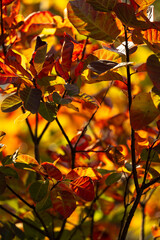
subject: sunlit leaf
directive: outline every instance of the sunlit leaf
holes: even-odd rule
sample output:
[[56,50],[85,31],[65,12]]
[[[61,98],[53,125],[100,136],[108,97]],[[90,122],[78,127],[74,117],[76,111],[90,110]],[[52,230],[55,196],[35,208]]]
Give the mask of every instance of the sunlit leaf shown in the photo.
[[64,85],[65,84],[66,84],[65,80],[61,77],[57,76],[45,76],[47,77],[42,77],[42,78],[37,80],[37,83],[41,86],[47,86],[45,87],[50,86],[54,86],[60,84]]
[[76,96],[74,97],[77,98],[87,103],[90,103],[98,107],[100,106],[99,102],[95,99],[97,98],[93,98],[95,97],[89,95],[85,93],[80,93]]
[[48,162],[43,162],[41,165],[45,170],[49,178],[53,178],[57,180],[62,180],[62,174],[60,170],[52,163]]
[[16,163],[23,163],[27,165],[34,166],[32,167],[36,166],[40,166],[39,165],[36,159],[28,155],[23,154],[19,154],[15,160],[13,161]]
[[133,99],[131,107],[131,124],[133,128],[134,129],[136,130],[141,129],[146,126],[150,123],[158,116],[160,112],[159,111],[155,106],[151,97],[150,93],[142,93],[144,92],[140,93]]
[[1,108],[2,112],[10,112],[14,111],[20,107],[21,105],[22,107],[22,101],[19,96],[15,95],[17,94],[13,94],[3,100],[2,105],[1,103]]
[[140,11],[146,8],[152,4],[152,3],[156,1],[154,0],[134,0],[135,3],[139,5],[139,11]]
[[55,27],[55,26],[52,13],[48,11],[41,11],[37,12],[34,12],[28,16],[25,20],[22,28],[21,31],[27,35],[27,36],[32,35],[34,36],[40,34],[43,29],[46,28],[50,28]]
[[42,69],[43,67],[43,63],[44,65],[47,49],[47,43],[43,41],[41,41],[40,37],[38,38],[37,39],[37,43],[39,38],[40,40],[39,40],[41,43],[40,47],[39,45],[38,47],[36,43],[36,49],[34,54],[33,63],[37,73],[38,75],[39,73]]
[[42,94],[41,90],[39,89],[34,88],[30,88],[26,86],[21,90],[20,91],[20,96],[23,102],[24,102],[24,106],[26,110],[30,111],[32,114],[33,112],[33,114],[38,112],[38,109],[39,107]]
[[1,62],[0,63],[0,83],[1,85],[9,83],[11,83],[17,80],[18,76],[5,64]]
[[45,181],[39,180],[31,184],[30,188],[29,189],[30,194],[32,199],[36,202],[38,202],[42,200],[46,195],[48,191],[49,180],[48,182],[47,180]]
[[153,102],[156,107],[156,108],[160,110],[160,89],[158,89],[155,87],[153,87],[151,91],[151,95]]
[[153,54],[154,55],[150,55],[147,60],[146,67],[147,65],[147,71],[150,78],[156,88],[160,90],[160,64],[159,60],[157,56]]
[[71,182],[70,185],[71,189],[73,190],[75,194],[81,198],[86,201],[91,201],[93,200],[95,195],[94,192],[94,186],[92,181],[90,177],[86,176],[81,176],[83,177],[79,177]]
[[60,215],[66,219],[67,218],[72,214],[76,207],[76,202],[74,197],[73,194],[67,191],[58,191],[58,195],[56,196],[51,193],[52,204],[53,206],[54,211],[59,213]]
[[14,123],[18,124],[19,123],[27,119],[31,113],[30,111],[26,111],[25,113],[20,115],[15,119]]
[[85,69],[87,70],[84,70],[81,76],[82,81],[86,82],[86,83],[90,84],[103,81],[109,81],[118,80],[123,81],[123,77],[118,73],[113,71],[108,71],[103,74],[97,75],[99,74],[94,73],[89,69]]
[[63,67],[64,71],[68,71],[66,72],[70,71],[71,66],[72,62],[72,55],[74,47],[74,45],[72,41],[71,40],[70,36],[66,35],[65,36],[63,44],[61,51],[61,61],[62,69]]
[[40,105],[38,111],[41,116],[48,121],[51,122],[55,119],[57,114],[57,109],[58,111],[56,104],[51,102],[40,102]]
[[93,180],[100,180],[102,177],[100,173],[95,169],[88,167],[77,167],[79,168],[75,168],[69,172],[66,176],[67,179],[73,180],[79,177],[83,176],[87,176],[91,178]]
[[113,209],[115,205],[115,203],[114,202],[110,202],[104,199],[100,198],[98,201],[100,204],[101,209],[105,215],[108,215]]
[[112,11],[115,5],[117,4],[118,0],[87,0],[87,3],[90,3],[94,9],[98,11],[105,12]]
[[94,10],[89,3],[86,2],[86,0],[78,1],[80,0],[76,0],[74,1],[70,1],[67,6],[68,13],[68,17],[71,22],[79,32],[79,33],[97,40],[104,40],[108,42],[112,42],[120,33],[121,32],[118,25],[117,21],[112,14],[113,13],[107,12],[109,13],[104,13],[97,11]]
[[117,182],[121,179],[122,175],[122,173],[111,173],[107,178],[105,182],[107,186],[108,185],[111,185]]
[[158,239],[160,236],[160,227],[158,226],[152,226],[152,234],[154,238],[154,239]]

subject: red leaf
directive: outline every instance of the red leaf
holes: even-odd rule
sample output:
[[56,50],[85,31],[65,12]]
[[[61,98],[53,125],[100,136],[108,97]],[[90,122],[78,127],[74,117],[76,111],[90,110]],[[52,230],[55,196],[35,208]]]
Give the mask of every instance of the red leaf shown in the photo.
[[[87,147],[89,146],[89,141],[91,141],[91,137],[90,136],[85,134],[83,137],[82,136],[78,144],[77,145],[76,150],[78,151],[83,150]],[[81,133],[80,133],[76,135],[71,141],[72,144],[76,144],[77,141]]]
[[45,170],[49,178],[53,178],[57,180],[62,180],[62,175],[59,169],[55,166],[54,165],[53,163],[45,162],[44,161],[41,165]]
[[51,198],[54,211],[58,212],[58,213],[66,219],[67,218],[72,214],[76,207],[76,202],[74,197],[73,194],[67,191],[58,191],[57,193],[57,197],[54,193],[53,191],[51,194]]
[[5,64],[1,62],[0,63],[0,84],[2,85],[7,83],[11,83],[14,82],[15,79],[17,79],[17,75]]
[[2,5],[7,5],[11,4],[14,0],[2,0]]
[[72,40],[71,42],[71,37],[69,35],[65,34],[65,38],[63,44],[61,54],[62,55],[61,58],[61,63],[63,70],[68,72],[69,71],[70,71],[72,60],[72,55],[74,46]]
[[94,186],[92,181],[90,177],[85,176],[81,176],[83,177],[80,177],[71,182],[70,185],[71,189],[73,190],[75,194],[81,198],[86,201],[91,201],[93,200],[95,195],[94,192]]
[[55,63],[55,67],[56,71],[59,75],[60,76],[67,81],[69,80],[69,74],[63,70],[62,66],[59,61],[59,59],[57,59]]
[[79,167],[75,168],[68,173],[66,177],[68,179],[73,180],[79,177],[86,176],[90,177],[93,181],[96,180],[100,180],[102,176],[101,175],[97,170],[90,167]]
[[21,30],[23,32],[28,36],[31,35],[38,35],[43,29],[44,28],[48,28],[54,27],[55,23],[54,25],[53,15],[48,11],[43,11],[39,12],[35,12],[31,14],[26,18],[23,26]]

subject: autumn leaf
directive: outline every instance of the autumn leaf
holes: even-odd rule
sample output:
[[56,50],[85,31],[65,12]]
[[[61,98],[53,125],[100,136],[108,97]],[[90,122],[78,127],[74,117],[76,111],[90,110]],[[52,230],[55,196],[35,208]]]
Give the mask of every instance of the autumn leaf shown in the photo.
[[99,180],[103,177],[101,175],[97,170],[90,167],[77,167],[79,168],[75,168],[69,172],[66,176],[67,179],[73,180],[77,178],[82,176],[86,176],[90,177],[93,181],[95,180]]
[[137,130],[141,129],[146,126],[150,123],[158,116],[160,112],[159,111],[155,106],[151,97],[151,94],[149,93],[141,92],[133,99],[131,107],[131,124],[133,128],[133,129]]
[[53,206],[54,211],[59,213],[60,215],[66,219],[67,218],[71,215],[76,208],[76,201],[72,193],[68,191],[62,190],[61,191],[57,191],[57,195],[56,195],[53,193],[51,193],[52,206]]
[[70,183],[70,186],[74,193],[81,198],[86,201],[92,201],[94,198],[94,186],[92,181],[90,177],[86,176],[81,176],[83,177],[79,177],[74,180]]
[[10,112],[14,111],[20,107],[21,105],[22,107],[22,101],[20,97],[15,94],[13,94],[4,99],[1,105],[1,108],[2,112]]
[[2,4],[4,5],[8,5],[12,3],[12,2],[16,0],[2,0]]
[[49,178],[53,178],[60,181],[61,179],[62,181],[62,175],[60,171],[53,163],[48,162],[44,162],[40,165],[43,167]]
[[30,187],[29,190],[29,194],[30,192],[31,197],[35,202],[39,202],[46,196],[48,191],[49,181],[45,180],[46,181],[40,180],[33,182]]
[[23,154],[19,154],[14,161],[16,163],[20,163],[32,166],[33,167],[39,166],[39,164],[36,159],[28,155]]
[[68,13],[68,17],[70,21],[79,32],[80,34],[93,38],[97,40],[104,40],[108,42],[113,42],[114,39],[119,35],[121,31],[119,28],[117,21],[114,16],[110,12],[106,13],[98,12],[100,11],[95,11],[86,0],[78,1],[80,0],[76,0],[74,1],[70,1],[67,6]]
[[39,108],[38,111],[41,116],[48,121],[51,122],[56,118],[57,113],[58,109],[55,103],[51,102],[40,102]]
[[1,62],[0,63],[0,79],[1,77],[0,82],[1,85],[9,83],[12,83],[17,80],[18,76],[5,64]]

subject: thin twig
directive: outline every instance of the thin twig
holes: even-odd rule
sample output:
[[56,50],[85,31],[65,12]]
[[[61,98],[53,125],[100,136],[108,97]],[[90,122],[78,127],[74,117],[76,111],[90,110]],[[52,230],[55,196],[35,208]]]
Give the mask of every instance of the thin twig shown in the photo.
[[23,219],[16,215],[12,212],[10,211],[6,208],[1,205],[0,204],[0,209],[4,210],[6,212],[20,221],[26,224],[40,233],[45,236],[46,236],[46,233],[34,225],[33,225],[29,222]]
[[38,133],[38,113],[36,113],[35,120],[36,124],[35,127],[35,131],[34,144],[35,158],[40,164],[39,148]]
[[44,134],[48,128],[51,122],[47,122],[47,123],[42,131],[42,132],[39,136],[37,140],[38,144],[39,143]]
[[[132,163],[133,175],[135,187],[138,194],[139,188],[138,180],[137,176],[136,165],[135,146],[135,133],[133,128],[131,126],[131,147]],[[131,80],[130,67],[131,66],[127,65],[127,75],[128,89],[128,93],[129,109],[129,113],[130,111],[130,110],[132,102],[131,84]],[[126,57],[126,62],[129,62],[130,61],[129,56],[128,39],[127,32],[127,28],[128,27],[124,26],[125,34],[125,41]]]
[[23,198],[18,194],[7,184],[8,185],[6,185],[9,190],[19,199],[26,205],[33,210],[35,214],[41,223],[45,230],[46,236],[48,236],[51,240],[52,238],[50,236],[50,235],[46,226],[43,220],[40,216],[38,212],[36,211],[35,206],[30,204]]
[[[35,138],[31,128],[31,126],[27,117],[25,120],[27,124],[31,137],[33,142],[35,141]],[[23,113],[25,113],[25,110],[22,106],[21,108]]]
[[56,240],[60,240],[61,237],[63,233],[65,227],[66,221],[66,219],[64,219],[62,224],[61,229],[58,234],[56,238]]

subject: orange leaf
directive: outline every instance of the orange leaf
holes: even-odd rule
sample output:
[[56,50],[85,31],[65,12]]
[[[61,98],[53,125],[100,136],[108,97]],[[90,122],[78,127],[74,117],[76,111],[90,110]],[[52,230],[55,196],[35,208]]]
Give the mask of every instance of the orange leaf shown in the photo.
[[15,82],[13,81],[19,77],[5,64],[1,62],[0,63],[0,79],[1,77],[0,82],[1,85],[8,83],[10,83]]
[[69,80],[69,76],[68,72],[64,71],[61,64],[60,63],[58,58],[55,63],[55,67],[56,71],[59,75],[60,76],[65,80],[67,80],[65,81]]
[[14,0],[2,0],[2,5],[7,5],[11,4]]
[[54,211],[57,212],[66,219],[67,218],[72,214],[76,207],[76,202],[74,197],[73,194],[67,191],[58,191],[56,196],[55,192],[52,192],[51,194],[51,198]]
[[53,18],[53,15],[48,11],[42,11],[40,12],[35,12],[31,14],[25,19],[24,24],[21,30],[24,33],[28,36],[31,35],[38,35],[43,29],[44,28],[51,28],[55,26]]
[[80,177],[76,179],[70,183],[70,186],[74,193],[81,198],[86,201],[91,201],[93,200],[95,195],[94,192],[94,186],[92,181],[90,177],[86,176],[81,176],[83,177]]
[[73,180],[79,177],[86,176],[90,177],[93,181],[95,180],[99,180],[103,177],[101,175],[97,170],[90,167],[79,167],[75,168],[68,173],[66,177],[68,179]]
[[45,170],[48,176],[48,177],[53,178],[57,180],[62,180],[62,175],[59,169],[55,166],[54,165],[53,163],[47,162],[43,162],[41,165]]

